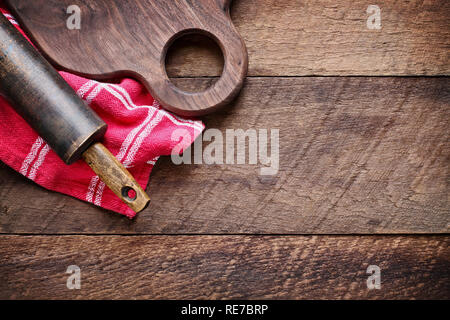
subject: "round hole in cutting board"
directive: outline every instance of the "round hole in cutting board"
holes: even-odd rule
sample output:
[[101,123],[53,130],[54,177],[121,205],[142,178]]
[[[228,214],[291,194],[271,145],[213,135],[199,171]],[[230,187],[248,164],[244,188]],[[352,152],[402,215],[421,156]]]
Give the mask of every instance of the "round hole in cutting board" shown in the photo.
[[[224,59],[221,48],[214,40],[203,34],[192,33],[186,34],[175,40],[169,48],[166,55],[166,71],[168,76],[172,83],[180,89],[186,92],[200,92],[204,91],[214,84],[218,80],[222,73],[224,65]],[[203,78],[194,80],[191,78]]]

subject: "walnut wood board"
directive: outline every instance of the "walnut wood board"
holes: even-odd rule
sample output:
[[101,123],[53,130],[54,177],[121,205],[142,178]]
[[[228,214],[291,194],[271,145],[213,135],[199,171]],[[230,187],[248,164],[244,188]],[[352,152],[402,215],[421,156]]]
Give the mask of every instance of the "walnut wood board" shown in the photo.
[[[233,0],[231,16],[234,23],[246,43],[249,55],[249,76],[354,75],[448,75],[450,71],[450,2],[438,0],[423,1],[419,0],[404,0],[394,1],[382,0],[374,2],[345,0]],[[173,49],[174,54],[169,56],[168,73],[172,76],[216,76],[220,74],[222,63],[219,52],[210,52],[208,42],[188,39]],[[381,30],[368,30],[366,21],[370,15],[365,12],[369,4],[377,4],[381,10]]]
[[[0,236],[0,299],[248,299],[449,299],[450,239],[443,236],[416,237],[406,236],[180,236],[31,236]],[[69,265],[77,265],[81,270],[81,290],[68,290],[65,284],[69,275],[65,273]],[[367,290],[368,265],[377,265],[381,272],[381,290]]]
[[[157,233],[277,233],[307,234],[402,233],[448,233],[450,229],[450,136],[450,78],[413,78],[316,77],[312,78],[249,78],[240,96],[229,109],[205,118],[207,128],[217,128],[223,131],[229,128],[280,129],[280,169],[277,175],[267,178],[259,176],[260,165],[174,165],[168,157],[161,158],[155,167],[147,190],[152,200],[150,206],[133,221],[66,196],[45,190],[3,165],[0,170],[0,233],[92,234]],[[179,79],[177,84],[192,87],[212,80]]]

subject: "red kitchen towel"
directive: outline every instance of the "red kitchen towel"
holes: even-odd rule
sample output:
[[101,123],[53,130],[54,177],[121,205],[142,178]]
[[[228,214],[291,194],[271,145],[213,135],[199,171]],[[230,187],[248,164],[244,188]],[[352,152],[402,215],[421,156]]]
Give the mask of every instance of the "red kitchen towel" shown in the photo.
[[[192,139],[180,139],[184,141],[193,141],[204,129],[203,122],[188,119],[184,119],[162,109],[159,104],[140,83],[131,79],[124,79],[117,84],[99,82],[87,79],[65,72],[59,72],[62,76],[88,105],[109,125],[103,143],[130,172],[145,190],[152,169],[160,155],[170,155],[174,147],[180,148],[180,141],[172,141],[171,137],[174,130],[179,129],[190,133]],[[84,161],[78,161],[68,167],[12,108],[6,101],[0,98],[0,160],[33,181],[48,189],[63,193],[125,215],[131,218],[135,215],[98,177]],[[12,16],[1,6],[2,13],[20,30],[19,26]],[[190,145],[181,145],[183,150]]]

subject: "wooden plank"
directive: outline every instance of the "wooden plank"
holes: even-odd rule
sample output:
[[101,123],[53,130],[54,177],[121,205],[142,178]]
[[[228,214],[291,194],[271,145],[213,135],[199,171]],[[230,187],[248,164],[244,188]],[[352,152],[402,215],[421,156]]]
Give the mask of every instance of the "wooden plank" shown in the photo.
[[[232,9],[232,19],[247,44],[249,55],[249,76],[347,75],[448,75],[450,71],[450,22],[450,2],[437,0],[424,1],[418,0],[409,1],[405,0],[395,1],[381,0],[374,3],[360,0],[353,1],[341,0],[235,0]],[[168,58],[168,73],[173,76],[191,76],[220,75],[222,60],[217,50],[210,50],[208,42],[196,41],[192,43],[190,39],[179,43]],[[370,4],[377,4],[381,10],[381,30],[370,30],[366,27],[369,14],[365,13]]]
[[[0,299],[257,299],[449,299],[450,240],[448,236],[287,236],[96,236],[0,236]],[[67,290],[66,282],[69,275],[65,273],[69,265],[77,265],[81,270],[81,290]],[[381,289],[367,290],[367,269],[369,265],[377,265],[381,272]]]
[[[3,165],[0,170],[0,233],[90,233],[113,234],[136,233],[146,234],[163,233],[283,233],[306,234],[403,233],[448,233],[450,229],[450,161],[450,110],[448,106],[450,99],[449,78],[326,78],[249,78],[241,97],[230,108],[205,118],[207,128],[218,128],[222,133],[229,129],[279,129],[280,165],[278,174],[269,177],[260,175],[261,165],[174,165],[168,156],[159,160],[152,174],[148,189],[152,201],[149,207],[133,221],[66,196],[44,190]],[[180,79],[179,84],[185,86],[209,82]]]

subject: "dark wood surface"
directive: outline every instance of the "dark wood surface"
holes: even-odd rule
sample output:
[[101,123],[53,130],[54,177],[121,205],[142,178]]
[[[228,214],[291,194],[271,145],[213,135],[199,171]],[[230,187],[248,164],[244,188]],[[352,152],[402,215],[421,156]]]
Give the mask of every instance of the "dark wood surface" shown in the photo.
[[[124,1],[120,0],[100,1],[82,0],[75,2],[80,10],[80,28],[75,30],[65,27],[68,16],[66,12],[68,7],[75,4],[72,0],[46,0],[38,1],[8,0],[10,7],[29,34],[52,61],[65,70],[97,79],[106,79],[133,75],[142,81],[164,107],[180,115],[196,116],[212,112],[223,106],[227,106],[240,90],[247,72],[248,58],[245,45],[230,19],[229,10],[230,0],[206,0],[184,1],[147,0]],[[215,40],[222,50],[225,61],[222,76],[215,84],[204,91],[187,93],[174,86],[167,76],[165,68],[165,55],[174,40],[188,33],[203,34]]]
[[[420,0],[382,0],[370,2],[362,0],[234,0],[232,4],[231,17],[236,27],[246,43],[249,55],[249,76],[365,75],[448,75],[450,71],[450,21],[450,2],[439,0],[424,1]],[[172,56],[168,69],[169,75],[186,76],[216,76],[220,74],[222,63],[220,55],[208,55],[209,46],[187,40],[179,46],[177,54]],[[367,20],[370,15],[366,11],[369,4],[379,5],[381,12],[381,30],[371,30],[367,29]],[[200,52],[204,58],[199,60]]]
[[[449,299],[450,156],[449,103],[449,5],[448,1],[378,1],[382,14],[382,30],[367,30],[367,2],[359,1],[235,0],[231,12],[232,20],[248,46],[250,75],[241,94],[230,108],[204,118],[207,128],[280,128],[280,172],[271,179],[260,179],[258,166],[173,165],[168,157],[161,158],[155,167],[148,188],[152,204],[133,221],[74,199],[42,189],[5,166],[0,167],[0,298],[230,298]],[[211,42],[193,37],[181,40],[172,48],[167,61],[168,75],[174,78],[199,76],[203,79],[173,79],[176,85],[189,91],[210,86],[216,79],[203,77],[220,75],[223,63],[219,48],[211,49]],[[66,268],[73,263],[82,268],[82,290],[66,289]],[[366,286],[368,264],[379,265],[382,273],[382,289],[369,291]],[[221,233],[302,233],[323,235],[263,235],[217,235]],[[197,233],[188,236],[179,233]]]
[[[95,236],[0,236],[0,299],[42,298],[50,299],[272,299],[450,299],[450,275],[448,271],[450,253],[448,237],[438,236],[421,237],[401,236],[287,236],[283,237],[269,236]],[[69,290],[66,286],[68,275],[66,271],[69,265],[77,265],[81,270],[81,290]],[[372,290],[367,289],[368,265],[377,265],[381,272],[381,289]]]
[[[207,128],[218,128],[224,132],[228,128],[278,128],[280,132],[280,170],[276,176],[260,177],[260,165],[173,165],[169,157],[161,158],[155,167],[147,190],[152,200],[150,206],[132,221],[75,199],[45,190],[35,185],[8,168],[1,168],[2,187],[0,191],[0,231],[4,233],[144,233],[398,233],[449,233],[450,128],[450,80],[446,78],[327,78],[250,78],[238,100],[227,110],[205,118]],[[194,85],[192,79],[186,79],[184,85]]]

